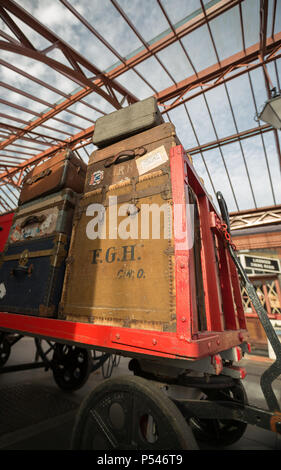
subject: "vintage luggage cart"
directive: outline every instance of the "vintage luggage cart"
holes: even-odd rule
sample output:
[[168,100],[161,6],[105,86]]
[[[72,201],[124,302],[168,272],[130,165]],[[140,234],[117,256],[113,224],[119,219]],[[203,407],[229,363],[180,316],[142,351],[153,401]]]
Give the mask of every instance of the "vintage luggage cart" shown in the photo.
[[[193,250],[185,246],[180,238],[174,237],[173,265],[175,270],[175,286],[176,306],[173,330],[146,329],[45,318],[2,312],[0,316],[0,329],[4,332],[12,332],[36,337],[40,341],[46,340],[61,344],[123,355],[131,358],[129,366],[134,375],[106,380],[92,391],[83,403],[78,413],[73,433],[72,449],[119,450],[166,450],[197,449],[196,439],[204,439],[216,445],[230,444],[240,439],[248,423],[281,433],[281,417],[280,406],[273,392],[271,385],[281,372],[281,346],[268,319],[236,256],[230,237],[227,209],[222,196],[218,194],[222,217],[220,217],[181,145],[174,145],[170,152],[170,163],[173,205],[179,204],[188,199],[188,186],[197,202],[200,218],[202,280],[204,288],[204,298],[198,298],[196,286],[201,282],[194,275],[194,267],[197,261]],[[275,352],[277,359],[261,378],[261,385],[269,410],[260,409],[248,404],[242,381],[246,373],[238,364],[244,353],[249,350],[247,330],[241,301],[238,272],[249,294]],[[188,233],[188,214],[184,213],[181,219],[173,218],[174,233]]]

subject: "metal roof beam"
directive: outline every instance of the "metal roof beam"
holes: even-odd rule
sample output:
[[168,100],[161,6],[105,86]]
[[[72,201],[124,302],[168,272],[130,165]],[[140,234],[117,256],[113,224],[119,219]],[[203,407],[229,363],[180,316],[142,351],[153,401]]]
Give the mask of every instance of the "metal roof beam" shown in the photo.
[[91,127],[77,134],[71,138],[66,141],[62,141],[62,143],[55,145],[51,147],[45,151],[38,154],[32,158],[27,160],[19,165],[18,165],[17,169],[4,172],[0,174],[0,181],[8,176],[12,177],[19,171],[39,163],[42,160],[48,158],[53,154],[63,147],[67,146],[71,148],[76,147],[74,146],[82,141],[92,137],[94,129],[94,126]]
[[192,156],[202,152],[200,151],[206,151],[211,150],[218,147],[219,145],[222,146],[229,144],[234,143],[240,140],[242,140],[274,130],[270,125],[265,125],[259,126],[255,128],[249,129],[249,130],[234,134],[230,136],[207,143],[203,145],[199,145],[193,148],[187,149],[187,153],[188,153]]
[[[256,63],[260,55],[260,42],[246,49],[246,51],[237,53],[228,58],[205,69],[198,72],[197,77],[195,74],[168,88],[162,91],[156,95],[159,103],[164,104],[167,100],[175,99],[175,102],[166,107],[164,113],[185,102],[201,94],[206,91],[241,75],[262,65],[276,59],[276,54],[281,46],[281,33],[277,33],[273,42],[272,38],[267,38],[265,51],[268,56],[261,62]],[[183,98],[186,93],[202,86],[209,87],[192,95],[188,98]],[[240,71],[236,74],[228,75],[236,69]]]
[[[133,56],[127,59],[125,64],[117,64],[107,75],[111,78],[116,78],[123,73],[127,71],[132,67],[142,62],[190,33],[206,24],[206,18],[201,10],[197,15],[175,29],[175,33],[171,30],[166,31],[160,39],[154,41],[142,50],[138,52]],[[244,0],[222,0],[217,2],[206,11],[207,15],[207,20],[210,21],[218,16],[240,4]],[[122,9],[118,4],[116,0],[111,0],[116,7],[118,6],[118,10],[122,16],[130,22],[130,21],[126,15],[121,13]],[[135,28],[135,32],[143,43],[143,40],[139,32]]]
[[[150,45],[142,51],[138,53],[134,56],[126,60],[124,64],[116,66],[108,73],[106,78],[112,83],[112,80],[142,61],[176,41],[180,38],[190,33],[201,26],[206,23],[206,19],[203,13],[201,13],[176,29],[176,35],[173,31],[167,34],[159,40]],[[40,125],[46,120],[52,117],[72,104],[78,101],[82,101],[82,99],[90,93],[92,93],[91,89],[86,88],[67,98],[64,102],[57,105],[55,109],[50,111],[31,123],[27,128],[22,131],[22,136],[26,132],[33,129],[38,125]],[[0,0],[0,4],[2,3],[5,8],[9,7],[14,14],[16,9],[19,18],[23,20],[29,19],[29,26],[32,27],[36,22],[37,32],[43,31],[48,36],[47,39],[54,43],[60,39],[50,31],[46,29],[24,10],[19,7],[13,2],[9,0]],[[222,0],[207,10],[207,18],[210,20],[241,3],[244,0]],[[0,148],[9,144],[16,137],[11,137],[6,141],[1,143]],[[101,87],[104,83],[100,78],[94,82]],[[17,73],[21,73],[26,76],[24,72],[12,67]],[[25,17],[21,17],[21,10],[24,11]],[[58,92],[58,91],[52,87],[53,91]]]
[[[128,96],[131,102],[137,101],[137,98],[133,95],[124,87],[119,84],[109,80],[105,74],[78,52],[75,50],[67,43],[53,32],[41,23],[27,11],[19,5],[14,0],[0,0],[0,5],[2,4],[4,8],[12,13],[31,28],[46,39],[52,44],[56,44],[62,51],[62,52],[67,51],[67,59],[71,56],[72,60],[86,68],[102,81],[104,85],[108,84],[122,95]],[[102,96],[108,101],[112,103],[115,100],[111,100],[109,96],[98,87],[97,88],[96,92]],[[81,72],[71,68],[74,78],[77,74],[81,76]],[[92,87],[96,88],[95,84],[91,81]],[[113,105],[118,108],[118,102]]]

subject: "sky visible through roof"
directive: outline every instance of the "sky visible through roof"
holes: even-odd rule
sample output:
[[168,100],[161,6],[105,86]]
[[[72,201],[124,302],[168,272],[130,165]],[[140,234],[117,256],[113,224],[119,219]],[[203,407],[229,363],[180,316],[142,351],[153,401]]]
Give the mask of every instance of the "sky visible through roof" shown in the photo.
[[[161,8],[162,4],[171,23],[175,27],[185,23],[202,10],[200,0],[118,0],[118,4],[139,34],[135,33],[116,8],[116,2],[108,0],[70,0],[69,2],[105,40],[105,45],[59,0],[21,0],[18,4],[95,65],[102,71],[110,71],[119,64],[121,59],[129,57],[144,49],[144,43],[151,43],[170,32],[170,25]],[[218,62],[260,41],[260,2],[256,0],[243,0],[241,6],[244,27],[242,32],[238,5],[212,20],[189,34],[119,76],[116,80],[139,99],[151,96]],[[214,199],[214,191],[221,191],[224,195],[230,211],[281,204],[280,167],[273,132],[263,134],[194,155],[193,160],[195,168],[204,181],[208,191]],[[209,90],[164,114],[164,119],[174,124],[179,138],[186,150],[250,129],[257,127],[256,114],[262,107],[267,98],[262,66]],[[41,62],[11,52],[0,50],[0,82],[1,88],[0,123],[22,127],[48,109],[49,105],[65,99],[65,94],[71,94],[81,88],[71,80]],[[94,92],[55,116],[61,121],[50,119],[34,130],[52,138],[64,140],[76,133],[91,126],[101,114],[114,111],[114,107]],[[43,144],[19,140],[0,151],[0,164],[7,159],[11,166],[48,148]],[[44,50],[52,44],[14,16],[9,14],[25,35],[38,50]],[[267,64],[267,68],[272,84],[280,90],[280,59]],[[69,62],[58,48],[52,48],[46,55],[68,66]],[[281,1],[277,0],[274,33],[281,32]],[[271,36],[274,0],[269,0],[267,31]],[[78,151],[85,162],[94,148],[92,144]],[[15,39],[12,30],[0,18],[0,30]],[[36,101],[16,92],[19,89],[40,99]],[[0,127],[0,139],[4,140],[9,131]],[[219,1],[203,1],[206,10]],[[38,79],[54,87],[52,91],[39,84]],[[31,75],[27,78],[17,73],[15,67]],[[18,194],[10,187],[10,196],[15,202]],[[81,66],[87,77],[92,78],[91,72]],[[100,111],[88,107],[87,103]],[[2,191],[1,198],[6,198]]]

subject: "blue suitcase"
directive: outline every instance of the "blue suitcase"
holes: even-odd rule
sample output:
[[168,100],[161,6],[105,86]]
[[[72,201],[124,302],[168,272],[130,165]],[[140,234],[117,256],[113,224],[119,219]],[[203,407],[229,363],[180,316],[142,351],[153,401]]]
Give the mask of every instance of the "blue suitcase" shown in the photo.
[[72,221],[74,210],[77,200],[77,195],[72,191],[67,189],[58,193],[37,200],[19,207],[16,212],[5,249],[0,258],[0,311],[56,318],[64,278],[65,264],[72,227]]

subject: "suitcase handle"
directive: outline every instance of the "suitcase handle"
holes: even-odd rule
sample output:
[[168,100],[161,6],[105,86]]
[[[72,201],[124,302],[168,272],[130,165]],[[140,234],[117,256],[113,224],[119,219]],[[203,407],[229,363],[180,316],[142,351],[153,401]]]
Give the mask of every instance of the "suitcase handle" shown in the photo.
[[132,150],[125,150],[121,151],[115,156],[111,160],[107,161],[104,163],[104,167],[107,168],[114,164],[120,163],[119,159],[120,160],[123,156],[124,157],[126,158],[122,161],[126,161],[131,159],[137,156],[141,156],[145,154],[147,151],[144,147],[140,147]]
[[39,180],[52,173],[52,170],[49,168],[42,171],[42,172],[27,179],[26,182],[27,184],[31,185]]
[[0,231],[4,230],[3,229],[2,225],[1,227],[0,225]]
[[19,265],[11,270],[11,275],[15,276],[27,274],[30,277],[32,273],[33,269],[33,265],[27,266],[23,266]]
[[20,226],[22,228],[27,227],[25,226],[30,225],[34,223],[41,223],[47,218],[43,215],[39,216],[34,215],[36,216],[29,216],[24,220]]

